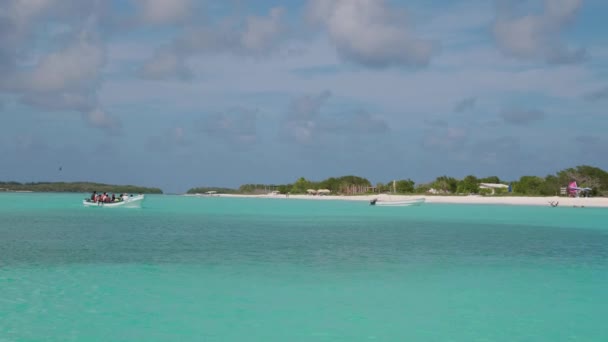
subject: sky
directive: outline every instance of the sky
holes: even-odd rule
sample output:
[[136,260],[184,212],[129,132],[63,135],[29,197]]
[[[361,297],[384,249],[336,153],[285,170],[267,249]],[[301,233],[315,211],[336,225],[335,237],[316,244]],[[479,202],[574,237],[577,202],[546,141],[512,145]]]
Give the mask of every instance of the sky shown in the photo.
[[0,13],[0,181],[88,181],[161,187],[166,192],[179,193],[198,186],[237,187],[245,183],[285,184],[302,177],[318,180],[352,174],[368,178],[372,183],[409,178],[420,184],[444,175],[460,178],[470,174],[482,177],[494,175],[509,181],[524,175],[545,175],[582,164],[608,169],[608,112],[608,24],[605,19],[607,0],[498,0],[494,1],[408,0],[253,0],[1,0]]

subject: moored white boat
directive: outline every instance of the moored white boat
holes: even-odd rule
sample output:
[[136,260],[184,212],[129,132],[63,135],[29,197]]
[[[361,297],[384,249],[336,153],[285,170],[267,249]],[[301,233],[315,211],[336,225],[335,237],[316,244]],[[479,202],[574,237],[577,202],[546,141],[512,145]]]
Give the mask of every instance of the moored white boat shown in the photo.
[[417,199],[399,200],[389,200],[375,199],[371,201],[370,200],[370,205],[381,206],[396,206],[400,207],[411,206],[418,206],[424,203],[425,202],[425,198],[415,198]]
[[114,207],[137,208],[141,208],[142,203],[144,199],[144,194],[140,195],[126,197],[122,201],[116,202],[110,202],[106,203],[102,202],[94,202],[89,199],[82,200],[85,207]]

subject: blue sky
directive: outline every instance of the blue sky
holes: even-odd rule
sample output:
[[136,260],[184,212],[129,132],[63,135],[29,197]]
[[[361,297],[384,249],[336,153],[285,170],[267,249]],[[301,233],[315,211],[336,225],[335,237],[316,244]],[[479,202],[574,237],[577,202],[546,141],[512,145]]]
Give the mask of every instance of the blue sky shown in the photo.
[[608,12],[608,2],[597,0],[538,0],[456,1],[342,0],[257,1],[132,0],[118,1],[84,0],[7,0],[0,11],[0,181],[90,181],[157,186],[168,192],[181,192],[195,186],[236,186],[246,183],[289,183],[300,177],[316,180],[350,174],[366,177],[375,183],[408,177],[422,184],[444,174],[460,177],[470,174],[514,179],[527,174],[545,175],[567,167],[588,163],[608,170],[608,117],[605,109],[608,102],[608,27],[602,14]]

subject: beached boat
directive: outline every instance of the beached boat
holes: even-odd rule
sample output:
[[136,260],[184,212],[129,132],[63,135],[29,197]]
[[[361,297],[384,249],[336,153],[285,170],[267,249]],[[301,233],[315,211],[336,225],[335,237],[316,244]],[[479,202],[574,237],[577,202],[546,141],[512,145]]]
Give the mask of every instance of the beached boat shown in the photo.
[[377,199],[377,198],[370,201],[370,205],[379,206],[394,206],[399,207],[414,206],[418,206],[424,203],[425,202],[425,198],[420,198],[404,200],[387,200]]
[[102,202],[94,202],[89,199],[82,200],[85,207],[113,207],[136,208],[141,208],[142,203],[144,199],[144,194],[140,195],[127,197],[123,200],[118,202],[110,202],[106,203]]

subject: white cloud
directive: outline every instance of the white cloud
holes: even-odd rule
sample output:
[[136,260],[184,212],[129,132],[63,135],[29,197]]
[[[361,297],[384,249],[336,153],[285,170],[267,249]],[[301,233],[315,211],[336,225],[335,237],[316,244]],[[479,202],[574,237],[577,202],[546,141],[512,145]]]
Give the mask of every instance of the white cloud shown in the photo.
[[522,153],[521,148],[521,143],[516,137],[504,136],[502,137],[494,137],[487,139],[483,139],[478,141],[471,146],[471,153],[475,160],[487,164],[495,164],[501,166],[507,164],[513,163],[514,161],[521,162],[524,158],[529,157],[526,153]]
[[100,34],[104,29],[105,10],[110,6],[96,0],[14,0],[0,8],[0,71],[3,76],[0,80],[0,91],[13,95],[24,104],[45,111],[79,112],[86,123],[114,134],[119,131],[120,122],[97,108],[97,89],[101,81],[101,73],[106,63],[105,38]]
[[333,1],[319,0],[311,0],[309,4],[308,15],[312,22],[324,27],[337,51],[346,60],[368,66],[381,67],[393,65],[411,65],[420,66],[428,64],[435,50],[432,42],[414,36],[404,11],[397,8],[390,7],[384,0],[337,0]]
[[253,16],[249,16],[246,21],[246,26],[241,35],[241,43],[244,50],[261,52],[270,50],[277,41],[279,41],[281,36],[286,30],[282,22],[285,10],[282,8],[276,7],[271,9],[267,17]]
[[422,140],[422,147],[429,150],[438,151],[445,151],[443,152],[451,151],[453,152],[462,150],[469,140],[468,130],[466,128],[449,126],[450,127],[434,127],[426,132]]
[[51,53],[43,57],[39,64],[30,72],[24,73],[21,87],[27,91],[46,92],[51,92],[69,89],[76,89],[85,87],[98,78],[100,71],[104,64],[104,52],[102,46],[97,43],[92,41],[85,37],[79,37],[77,41],[63,50]]
[[161,48],[152,59],[145,64],[140,71],[140,76],[153,79],[190,79],[193,74],[186,64],[186,60],[195,55],[205,55],[230,54],[242,56],[267,56],[276,50],[286,37],[289,30],[288,26],[284,23],[285,10],[280,7],[270,8],[267,16],[249,16],[239,21],[224,20],[219,24],[213,26],[203,25],[189,27],[174,40],[169,50],[165,47]]
[[164,131],[161,135],[157,135],[149,137],[144,147],[149,151],[154,152],[174,152],[172,153],[183,151],[185,147],[189,147],[192,143],[191,140],[187,138],[186,130],[180,126],[176,126],[168,129]]
[[191,13],[193,3],[192,0],[135,0],[135,2],[141,10],[140,15],[141,21],[146,24],[170,24],[178,22],[188,17]]
[[321,109],[331,97],[330,91],[324,91],[316,95],[307,95],[293,99],[281,124],[280,136],[286,141],[304,145],[311,145],[322,146],[329,139],[334,138],[339,136],[346,137],[380,134],[387,133],[389,130],[388,124],[383,119],[364,110],[350,110],[325,114],[321,114]]
[[242,108],[235,108],[230,110],[209,115],[203,118],[200,123],[200,131],[212,138],[226,142],[234,146],[249,147],[257,142],[257,110]]
[[317,121],[320,114],[320,110],[323,104],[330,98],[331,94],[329,91],[324,91],[317,95],[307,95],[293,100],[290,105],[284,121],[281,128],[281,135],[287,140],[302,144],[307,144],[313,142],[314,132],[318,125]]
[[192,79],[192,73],[185,63],[184,58],[171,51],[164,50],[158,52],[154,58],[145,63],[139,71],[139,75],[144,79],[161,80],[176,78],[176,79],[187,80]]
[[565,28],[574,21],[575,17],[583,2],[582,0],[545,0],[543,13],[537,14],[517,15],[515,6],[509,1],[504,2],[498,8],[497,18],[493,28],[496,41],[502,52],[510,56],[523,59],[543,60],[550,63],[563,64],[580,62],[586,58],[587,52],[584,48],[574,49],[568,48],[560,39],[560,35]]
[[241,20],[234,18],[229,18],[215,25],[199,25],[189,27],[175,39],[173,46],[177,54],[185,55],[230,53],[240,55],[257,55],[270,53],[282,41],[288,29],[284,21],[284,9],[278,7],[270,9],[267,16],[249,16]]
[[96,108],[88,112],[83,112],[83,116],[86,122],[92,126],[98,128],[105,130],[108,133],[112,135],[117,135],[121,133],[122,127],[121,123],[117,120],[106,113],[106,112],[99,108]]
[[17,22],[22,25],[33,18],[48,11],[48,10],[54,6],[57,1],[55,0],[21,0],[19,1],[8,1],[6,9],[7,12],[10,13]]

